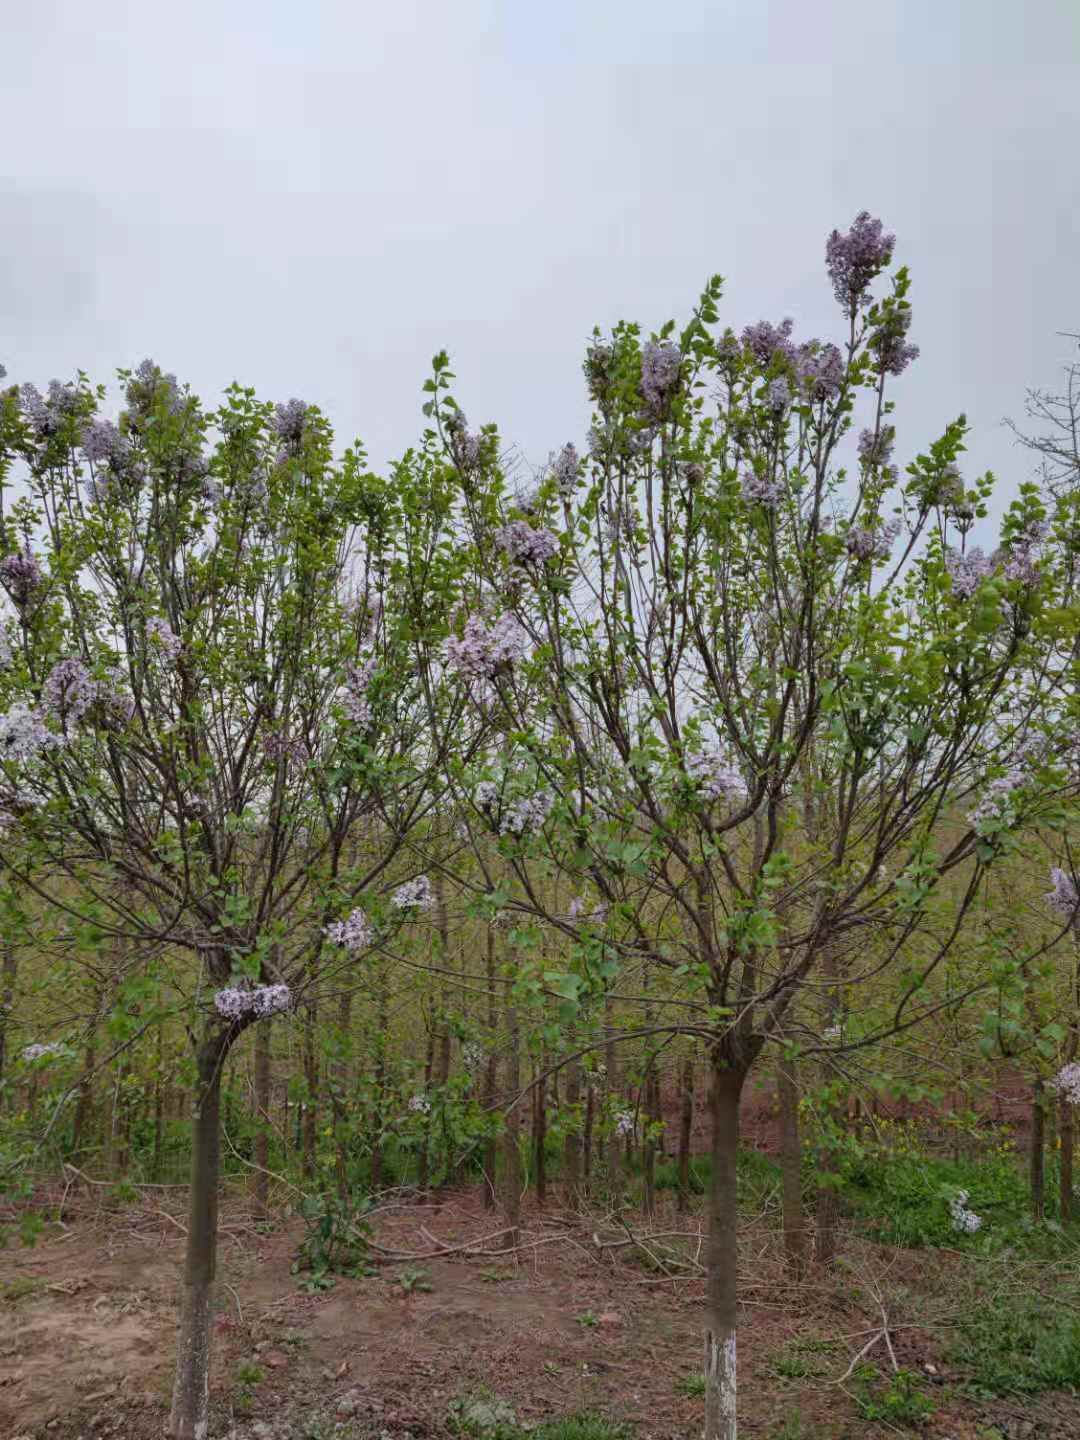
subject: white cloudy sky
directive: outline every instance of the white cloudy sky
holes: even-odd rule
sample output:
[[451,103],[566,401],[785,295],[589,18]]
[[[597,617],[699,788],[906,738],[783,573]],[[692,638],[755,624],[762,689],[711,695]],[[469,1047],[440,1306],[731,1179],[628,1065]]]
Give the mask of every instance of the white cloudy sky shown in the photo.
[[554,0],[538,5],[491,0],[190,0],[184,5],[116,0],[7,0],[0,51],[0,234],[0,355],[14,380],[68,377],[80,366],[99,379],[150,354],[212,399],[234,377],[268,397],[318,400],[346,436],[361,435],[381,464],[419,431],[419,389],[436,348],[452,350],[461,402],[474,423],[494,418],[535,462],[584,428],[579,359],[588,330],[626,316],[651,327],[687,312],[709,272],[727,276],[726,322],[795,316],[800,334],[829,334],[836,316],[822,261],[825,234],[867,207],[899,234],[898,256],[914,270],[915,338],[924,355],[898,386],[902,449],[920,448],[961,409],[975,422],[970,467],[995,467],[1011,489],[1028,471],[1000,420],[1021,410],[1025,385],[1052,383],[1070,349],[1056,331],[1080,329],[1080,2],[1066,0]]

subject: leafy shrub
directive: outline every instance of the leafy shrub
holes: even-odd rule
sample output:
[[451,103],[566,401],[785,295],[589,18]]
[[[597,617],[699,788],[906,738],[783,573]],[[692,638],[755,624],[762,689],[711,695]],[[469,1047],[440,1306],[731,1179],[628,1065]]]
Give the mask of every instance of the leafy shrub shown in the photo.
[[968,1374],[967,1389],[981,1397],[1014,1394],[1032,1394],[1045,1389],[1080,1389],[1080,1313],[1076,1309],[1055,1311],[1051,1304],[1041,1298],[1017,1297],[1006,1303],[980,1306],[962,1320],[947,1358]]
[[915,1372],[901,1368],[890,1377],[887,1384],[873,1388],[865,1381],[857,1402],[861,1416],[868,1420],[879,1420],[888,1424],[912,1426],[923,1424],[935,1410],[935,1404],[922,1388],[921,1377]]
[[336,1194],[326,1193],[305,1197],[299,1210],[307,1231],[298,1248],[297,1257],[292,1267],[293,1273],[308,1272],[310,1288],[328,1288],[334,1274],[357,1276],[374,1273],[369,1261],[370,1224],[363,1217],[370,1205],[366,1198],[357,1204]]

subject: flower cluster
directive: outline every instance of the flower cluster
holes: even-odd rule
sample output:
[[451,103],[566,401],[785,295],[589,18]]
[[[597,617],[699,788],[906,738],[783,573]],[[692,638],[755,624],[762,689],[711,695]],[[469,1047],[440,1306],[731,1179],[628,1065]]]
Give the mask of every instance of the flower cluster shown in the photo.
[[848,551],[854,558],[861,561],[872,560],[883,561],[889,558],[894,543],[902,527],[900,519],[895,517],[880,527],[855,527],[849,530],[845,538],[845,544]]
[[1074,1106],[1080,1105],[1080,1062],[1073,1061],[1065,1065],[1048,1083],[1048,1087],[1055,1091],[1067,1104]]
[[891,426],[887,426],[882,430],[872,430],[866,427],[861,431],[858,442],[858,453],[861,463],[869,468],[887,465],[892,455],[895,439],[895,429]]
[[1006,774],[990,781],[977,806],[967,816],[968,822],[977,833],[983,835],[1008,828],[1016,821],[1015,804],[1018,792],[1027,783],[1027,777],[1021,768],[1013,767]]
[[1013,543],[1004,557],[1004,572],[1006,579],[1019,582],[1027,588],[1038,584],[1039,574],[1038,562],[1040,549],[1049,532],[1049,526],[1044,522],[1033,522]]
[[826,241],[826,264],[837,301],[848,311],[866,303],[868,288],[875,277],[891,261],[896,239],[895,235],[885,233],[881,221],[863,210],[856,217],[851,228],[845,235],[834,229]]
[[410,909],[429,910],[434,906],[436,898],[429,878],[425,875],[420,875],[398,887],[392,894],[391,902],[395,908],[405,910]]
[[308,407],[306,403],[296,398],[292,398],[285,404],[277,404],[271,421],[272,429],[285,444],[296,444],[302,441],[305,418]]
[[892,307],[874,334],[871,344],[877,355],[879,366],[883,372],[898,377],[920,355],[919,347],[908,342],[906,338],[911,322],[911,309],[905,305]]
[[94,417],[85,424],[81,433],[81,446],[83,453],[92,464],[99,466],[108,465],[115,469],[121,465],[126,457],[128,449],[127,441],[114,423],[106,419]]
[[1080,932],[1080,895],[1073,879],[1057,866],[1049,872],[1054,888],[1044,896],[1049,905],[1065,919],[1072,921]]
[[170,373],[164,373],[156,363],[147,357],[134,371],[126,389],[126,399],[137,419],[146,419],[160,399],[168,411],[175,413],[180,407],[181,399],[176,376]]
[[626,1111],[616,1112],[613,1118],[613,1124],[614,1134],[619,1137],[629,1137],[634,1135],[636,1127],[633,1113]]
[[479,463],[481,452],[481,437],[477,434],[469,431],[466,416],[460,409],[455,409],[449,416],[446,422],[450,446],[455,462],[461,469],[472,469]]
[[760,506],[768,510],[774,510],[778,508],[784,496],[784,487],[781,479],[762,476],[754,472],[747,472],[742,475],[741,485],[742,495],[747,504]]
[[301,767],[306,765],[310,759],[310,752],[307,744],[301,736],[282,732],[272,732],[266,736],[263,742],[263,750],[267,760],[273,763],[283,762],[290,767]]
[[842,1039],[842,1026],[839,1024],[832,1024],[823,1031],[823,1039],[830,1044],[839,1044]]
[[643,346],[641,356],[641,392],[652,415],[660,415],[678,387],[683,357],[680,348],[670,341],[649,341]]
[[62,737],[48,729],[40,712],[19,701],[6,714],[0,715],[0,759],[12,760],[18,762],[33,760],[46,751],[63,745]]
[[44,582],[44,574],[38,561],[27,548],[22,551],[9,554],[0,559],[0,580],[16,605],[24,608]]
[[291,1003],[291,993],[287,984],[279,983],[259,986],[242,985],[227,987],[217,992],[214,998],[215,1008],[222,1017],[235,1022],[247,1018],[265,1018],[287,1010]]
[[724,801],[730,805],[737,805],[745,801],[748,793],[746,785],[738,770],[717,751],[698,751],[686,757],[686,771],[697,790],[709,801]]
[[499,528],[495,534],[495,545],[504,551],[512,562],[539,567],[559,553],[559,538],[552,531],[545,528],[535,530],[526,520],[514,520]]
[[431,1099],[426,1095],[422,1093],[417,1093],[410,1097],[408,1104],[408,1108],[410,1112],[424,1115],[430,1114],[432,1107]]
[[351,723],[361,729],[366,729],[371,723],[372,711],[368,692],[377,666],[376,658],[370,657],[357,664],[347,664],[346,669],[346,681],[340,695],[340,701],[345,714]]
[[982,581],[992,575],[996,567],[995,559],[985,555],[980,547],[976,546],[963,553],[951,548],[946,549],[944,556],[945,567],[951,581],[954,595],[963,600],[970,598]]
[[528,634],[511,614],[504,614],[489,625],[478,616],[471,616],[466,620],[461,637],[450,635],[444,643],[444,656],[448,664],[466,678],[472,680],[491,679],[523,656],[528,646]]
[[973,1234],[981,1228],[982,1218],[968,1208],[969,1193],[965,1190],[958,1190],[949,1204],[954,1230],[960,1233]]
[[821,344],[813,342],[800,346],[795,358],[794,367],[799,388],[814,402],[826,402],[835,398],[841,390],[845,373],[845,363],[841,351],[832,343]]
[[483,1048],[478,1042],[470,1041],[463,1045],[461,1055],[463,1065],[467,1072],[474,1074],[485,1066],[487,1056]]
[[84,664],[78,658],[68,658],[55,663],[42,686],[41,701],[46,711],[54,715],[65,726],[69,720],[77,723],[98,697],[100,688],[99,683],[92,679]]
[[182,649],[182,641],[173,631],[167,620],[160,617],[153,617],[146,622],[146,636],[149,648],[155,650],[169,663],[175,663]]
[[344,921],[333,922],[325,927],[324,933],[331,942],[341,946],[351,953],[357,953],[370,947],[374,938],[371,924],[363,909],[356,908]]
[[23,1061],[34,1061],[45,1058],[50,1058],[66,1054],[66,1048],[62,1042],[49,1042],[47,1043],[35,1043],[27,1046],[21,1051]]
[[581,463],[580,457],[573,443],[567,443],[553,461],[551,468],[557,484],[560,496],[568,500],[575,490]]
[[49,384],[47,397],[43,397],[34,384],[26,383],[20,387],[19,396],[21,409],[29,422],[37,440],[43,441],[58,433],[66,419],[77,411],[79,400],[77,387],[53,379]]
[[791,385],[786,376],[781,375],[776,377],[769,382],[766,388],[766,403],[769,409],[778,415],[784,413],[793,401]]
[[791,363],[796,357],[796,348],[791,338],[794,323],[791,318],[785,318],[778,327],[765,320],[745,327],[742,333],[743,346],[763,369],[767,369],[775,358]]
[[520,838],[536,833],[541,829],[549,814],[554,802],[551,793],[541,789],[533,794],[513,800],[504,808],[499,825],[499,833],[511,835]]

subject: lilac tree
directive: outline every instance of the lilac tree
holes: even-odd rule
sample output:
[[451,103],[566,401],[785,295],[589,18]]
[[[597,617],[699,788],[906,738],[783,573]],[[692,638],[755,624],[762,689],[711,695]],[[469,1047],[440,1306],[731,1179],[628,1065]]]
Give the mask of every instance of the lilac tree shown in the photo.
[[[344,983],[359,957],[403,922],[423,897],[423,881],[389,869],[432,802],[444,761],[425,733],[414,659],[425,643],[416,597],[398,586],[400,505],[387,486],[368,472],[358,447],[335,463],[329,426],[316,409],[296,400],[274,407],[236,386],[212,414],[173,378],[149,362],[122,376],[125,406],[115,422],[102,416],[104,392],[79,383],[7,390],[2,398],[0,580],[7,597],[0,690],[0,863],[26,893],[42,897],[59,916],[126,944],[129,966],[154,964],[168,982],[168,1011],[181,1015],[191,1040],[195,1074],[189,1226],[170,1434],[193,1440],[207,1433],[211,1290],[215,1268],[221,1073],[231,1049],[249,1025],[296,1009],[313,1015],[320,988]],[[417,523],[429,544],[439,523],[430,508]],[[351,843],[362,820],[366,845]]]
[[[899,471],[891,387],[914,359],[907,271],[897,270],[884,294],[874,295],[893,258],[894,238],[866,214],[828,238],[826,264],[843,317],[838,340],[797,340],[791,320],[717,332],[720,280],[710,281],[689,324],[645,337],[633,323],[592,339],[583,367],[595,414],[585,456],[567,444],[529,494],[513,494],[500,468],[495,430],[471,431],[449,394],[445,357],[437,357],[430,406],[472,544],[463,605],[443,654],[483,723],[504,737],[495,762],[454,768],[451,779],[510,867],[520,927],[556,927],[574,947],[566,974],[531,974],[574,1004],[602,992],[613,967],[648,964],[678,1000],[635,1032],[694,1037],[709,1057],[712,1148],[705,1342],[707,1440],[733,1440],[736,1428],[736,1158],[740,1093],[766,1044],[818,1046],[835,1013],[813,1026],[808,994],[839,994],[827,957],[848,948],[859,956],[842,981],[893,984],[889,1014],[841,1029],[841,1045],[867,1047],[932,1012],[931,979],[953,949],[991,867],[1035,817],[1057,818],[1073,783],[1061,755],[1062,677],[1075,662],[1076,623],[1058,604],[1067,540],[1050,528],[1040,494],[1028,486],[1008,510],[995,554],[979,559],[967,543],[993,482],[962,480],[963,419]],[[574,908],[552,906],[546,871],[570,884]],[[944,924],[933,902],[947,882],[956,894]]]

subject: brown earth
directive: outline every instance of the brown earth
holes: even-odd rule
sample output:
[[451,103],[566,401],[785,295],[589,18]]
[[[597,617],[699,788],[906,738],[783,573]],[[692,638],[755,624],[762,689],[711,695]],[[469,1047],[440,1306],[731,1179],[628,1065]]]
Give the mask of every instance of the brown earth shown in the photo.
[[[624,1226],[557,1209],[528,1211],[519,1251],[502,1257],[485,1238],[499,1228],[470,1191],[434,1203],[389,1205],[377,1215],[376,1243],[385,1251],[375,1277],[339,1280],[329,1292],[305,1293],[290,1269],[300,1232],[296,1220],[263,1235],[237,1197],[225,1206],[213,1385],[214,1435],[276,1440],[336,1434],[384,1440],[448,1435],[448,1411],[456,1400],[492,1393],[513,1406],[522,1424],[586,1409],[631,1422],[636,1440],[673,1440],[700,1432],[701,1400],[681,1393],[678,1384],[699,1371],[702,1284],[693,1266],[699,1251],[698,1222],[664,1210],[651,1222],[627,1216],[647,1249],[631,1246]],[[164,1433],[183,1227],[159,1196],[109,1214],[95,1193],[67,1199],[64,1226],[52,1225],[34,1248],[8,1248],[0,1258],[0,1440],[93,1440],[109,1436],[146,1440]],[[742,1240],[741,1433],[749,1437],[799,1436],[809,1440],[880,1440],[898,1433],[858,1419],[850,1382],[838,1383],[852,1358],[881,1325],[875,1297],[894,1285],[948,1292],[950,1257],[889,1252],[849,1236],[846,1270],[796,1288],[784,1278],[774,1214],[764,1213],[745,1228]],[[992,1420],[999,1436],[1061,1440],[1080,1435],[1080,1400],[1050,1395],[1031,1407],[976,1406],[943,1397],[926,1435],[974,1440]],[[936,1340],[913,1319],[890,1319],[897,1364],[926,1373],[930,1387],[948,1380]],[[813,1374],[784,1379],[794,1353]],[[867,1357],[888,1373],[885,1345],[878,1341]],[[469,1244],[473,1250],[439,1256],[442,1246]],[[409,1290],[410,1270],[426,1272]]]

